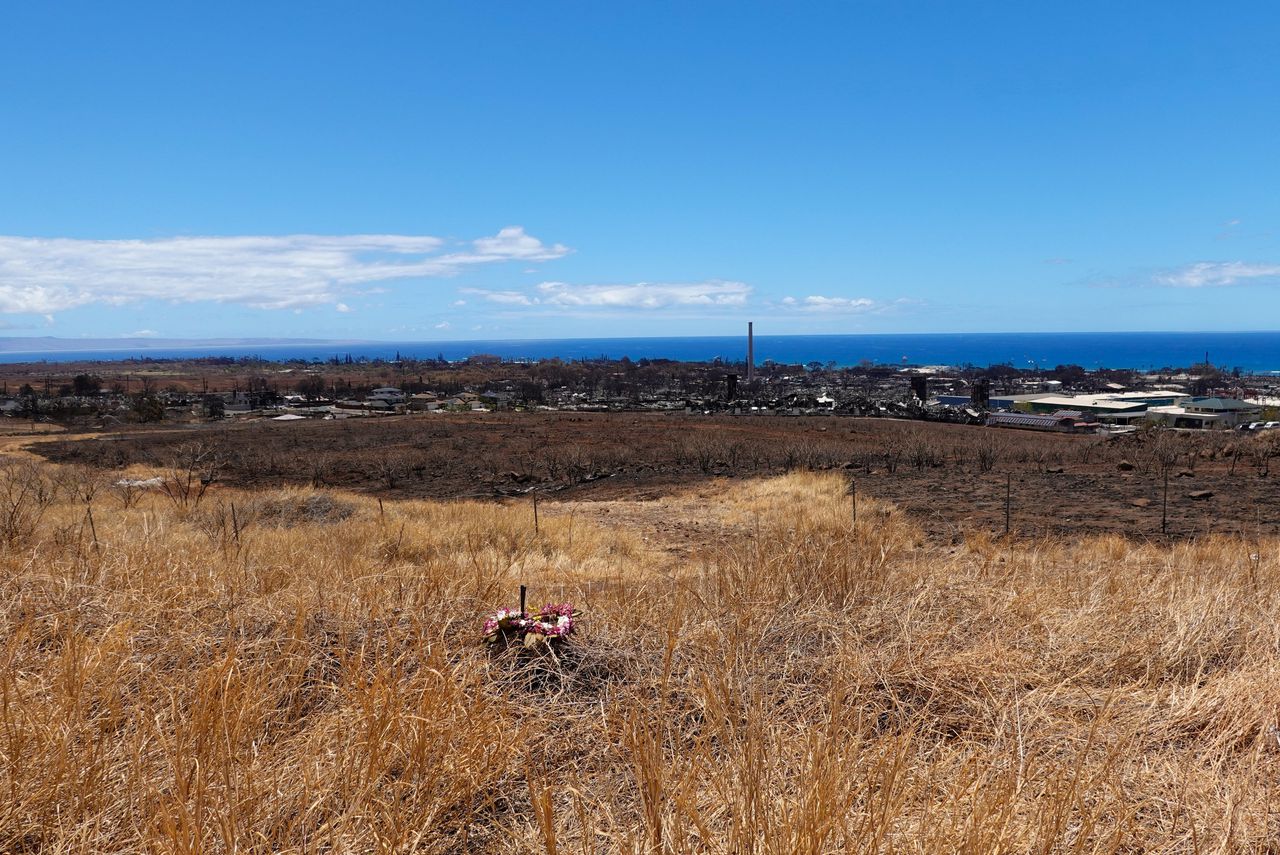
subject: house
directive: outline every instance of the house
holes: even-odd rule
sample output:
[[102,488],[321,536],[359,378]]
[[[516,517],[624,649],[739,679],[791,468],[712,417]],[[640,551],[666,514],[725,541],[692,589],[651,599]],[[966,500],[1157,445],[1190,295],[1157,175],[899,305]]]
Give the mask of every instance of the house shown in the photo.
[[384,400],[367,400],[363,401],[351,400],[341,400],[334,403],[329,409],[330,414],[344,413],[348,415],[389,415],[395,412],[394,405]]
[[479,393],[479,398],[487,402],[497,405],[506,405],[510,403],[515,396],[510,392],[491,389]]
[[367,397],[370,402],[381,401],[390,404],[397,404],[404,403],[406,396],[399,388],[389,386],[376,388],[371,391]]
[[437,397],[435,394],[427,392],[412,394],[408,400],[408,410],[417,412],[426,411],[437,409],[439,405]]

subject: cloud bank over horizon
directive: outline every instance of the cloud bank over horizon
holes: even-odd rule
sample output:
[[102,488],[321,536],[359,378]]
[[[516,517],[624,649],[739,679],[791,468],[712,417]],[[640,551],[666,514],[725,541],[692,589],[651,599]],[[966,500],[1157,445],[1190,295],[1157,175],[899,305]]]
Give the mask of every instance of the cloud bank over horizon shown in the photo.
[[541,262],[563,257],[572,251],[562,244],[546,244],[516,226],[508,226],[493,236],[459,242],[431,236],[362,234],[358,235],[202,236],[131,240],[101,240],[0,236],[0,313],[45,315],[94,304],[123,305],[149,300],[173,303],[233,303],[261,309],[292,309],[331,305],[346,312],[342,298],[372,283],[415,278],[449,278],[473,267],[511,262]]

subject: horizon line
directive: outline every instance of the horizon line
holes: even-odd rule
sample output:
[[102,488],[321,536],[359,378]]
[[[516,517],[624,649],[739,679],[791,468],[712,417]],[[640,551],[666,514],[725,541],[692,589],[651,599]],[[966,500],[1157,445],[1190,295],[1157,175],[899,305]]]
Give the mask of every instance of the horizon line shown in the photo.
[[[72,338],[53,336],[0,336],[0,345],[27,342],[85,343],[93,346],[68,349],[86,352],[118,350],[117,346],[168,347],[187,345],[194,347],[233,348],[250,346],[273,347],[296,345],[339,345],[344,346],[426,344],[432,345],[482,343],[541,342],[745,339],[746,332],[738,334],[690,335],[615,335],[513,338],[509,337],[446,339],[333,339],[302,337],[275,338],[251,337],[240,339],[228,337],[192,338],[180,337],[92,337]],[[955,336],[1020,336],[1033,335],[1056,336],[1139,335],[1243,335],[1280,334],[1280,329],[1224,329],[1166,330],[1073,330],[884,332],[810,333],[755,333],[755,338],[869,338]],[[0,348],[1,353],[41,353],[44,349],[8,350]]]

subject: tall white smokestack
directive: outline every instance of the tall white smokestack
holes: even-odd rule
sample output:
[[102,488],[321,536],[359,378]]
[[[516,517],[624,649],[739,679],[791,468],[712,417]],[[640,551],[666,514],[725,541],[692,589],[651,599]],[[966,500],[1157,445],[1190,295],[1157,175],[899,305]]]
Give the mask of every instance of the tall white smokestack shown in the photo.
[[753,330],[753,322],[748,322],[747,362],[746,378],[748,383],[754,382],[754,353]]

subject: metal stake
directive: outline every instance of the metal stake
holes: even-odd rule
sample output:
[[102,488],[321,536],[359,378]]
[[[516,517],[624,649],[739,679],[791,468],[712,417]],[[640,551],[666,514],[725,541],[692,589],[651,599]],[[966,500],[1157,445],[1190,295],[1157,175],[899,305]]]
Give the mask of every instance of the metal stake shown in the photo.
[[1009,535],[1010,531],[1011,511],[1011,474],[1006,474],[1006,494],[1005,517],[1005,536]]
[[1164,468],[1164,481],[1162,511],[1162,535],[1167,537],[1167,514],[1168,492],[1168,467]]

